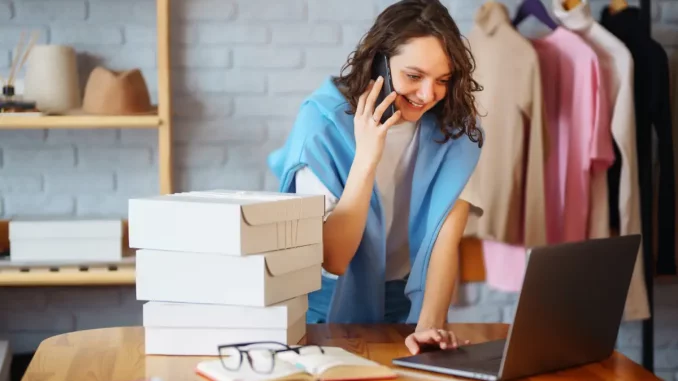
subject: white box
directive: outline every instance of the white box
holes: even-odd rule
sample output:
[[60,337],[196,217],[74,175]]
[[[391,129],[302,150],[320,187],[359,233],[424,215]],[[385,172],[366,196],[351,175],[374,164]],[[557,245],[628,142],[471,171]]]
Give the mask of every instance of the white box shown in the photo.
[[322,243],[256,255],[240,256],[184,252],[149,250],[143,249],[137,251],[136,266],[136,294],[138,300],[256,306],[267,306],[318,290],[321,286],[323,251]]
[[222,190],[190,192],[135,199],[129,200],[129,243],[131,248],[240,255],[253,254],[320,243],[322,238],[324,207],[324,195],[307,196],[295,194],[268,192],[246,192]]
[[306,318],[300,318],[288,328],[265,329],[259,328],[178,328],[144,327],[145,335],[145,354],[150,355],[214,356],[219,355],[218,346],[243,342],[262,341],[274,341],[289,345],[294,345],[299,343],[306,333]]
[[152,301],[143,304],[143,325],[147,327],[184,328],[258,328],[281,329],[288,328],[301,318],[305,318],[308,307],[308,295],[303,295],[266,307],[257,307],[232,305],[162,302]]
[[120,261],[123,254],[122,240],[123,234],[123,224],[121,219],[101,219],[80,217],[48,216],[38,217],[19,217],[11,219],[9,223],[10,261],[17,262],[55,261]]

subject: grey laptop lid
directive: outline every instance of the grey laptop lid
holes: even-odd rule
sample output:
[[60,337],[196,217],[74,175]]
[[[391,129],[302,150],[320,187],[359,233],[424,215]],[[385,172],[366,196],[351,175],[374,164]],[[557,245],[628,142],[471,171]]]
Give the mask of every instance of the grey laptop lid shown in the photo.
[[518,304],[509,333],[500,372],[500,379],[512,379],[600,361],[610,356],[614,349],[634,266],[639,259],[640,235],[624,236],[547,246],[530,250],[527,268]]
[[610,356],[614,349],[632,275],[637,258],[641,239],[640,234],[618,237],[555,245],[528,250],[529,258],[520,296],[515,314],[507,339],[469,345],[456,350],[427,352],[392,360],[395,365],[435,372],[459,375],[470,378],[492,380],[507,380],[542,374],[602,360]]

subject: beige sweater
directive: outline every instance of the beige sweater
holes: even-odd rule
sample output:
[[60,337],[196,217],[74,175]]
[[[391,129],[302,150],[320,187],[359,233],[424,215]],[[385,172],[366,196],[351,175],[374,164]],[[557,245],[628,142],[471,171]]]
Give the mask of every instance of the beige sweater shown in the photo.
[[476,61],[474,77],[485,90],[475,94],[485,136],[485,142],[477,168],[469,181],[473,183],[473,188],[478,190],[486,211],[481,218],[471,216],[465,234],[471,236],[517,245],[533,246],[546,244],[545,215],[544,165],[547,156],[548,138],[538,57],[531,43],[518,32],[511,24],[506,6],[494,1],[488,1],[476,12],[474,25],[468,37],[471,51]]

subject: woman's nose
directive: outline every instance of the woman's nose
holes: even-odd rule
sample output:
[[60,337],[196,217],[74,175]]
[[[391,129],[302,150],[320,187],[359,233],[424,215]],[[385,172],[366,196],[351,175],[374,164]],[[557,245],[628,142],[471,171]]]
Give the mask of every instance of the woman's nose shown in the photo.
[[422,102],[427,103],[431,101],[433,96],[433,88],[432,84],[428,81],[422,81],[421,85],[417,91],[417,95],[420,99]]

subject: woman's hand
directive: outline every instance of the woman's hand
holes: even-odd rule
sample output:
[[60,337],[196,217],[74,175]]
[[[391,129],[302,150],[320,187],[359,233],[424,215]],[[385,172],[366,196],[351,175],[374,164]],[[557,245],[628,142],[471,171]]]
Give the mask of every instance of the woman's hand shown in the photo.
[[390,94],[384,99],[382,103],[375,108],[375,103],[383,84],[383,78],[379,77],[376,82],[370,84],[366,90],[359,98],[356,111],[354,118],[354,130],[356,142],[356,159],[364,169],[374,170],[381,159],[387,130],[399,120],[401,114],[399,110],[393,115],[383,124],[380,123],[381,117],[389,105],[395,101],[397,94],[395,91]]
[[[443,350],[448,348],[455,349],[460,346],[461,342],[452,331],[430,328],[431,329],[419,330],[407,336],[404,343],[412,354],[417,354],[427,347],[438,347]],[[470,340],[465,340],[462,344],[469,344]]]

